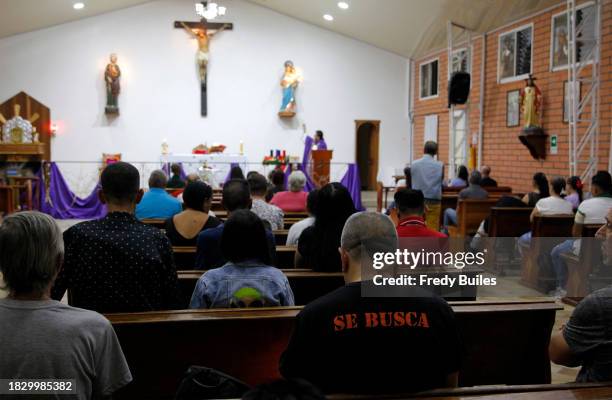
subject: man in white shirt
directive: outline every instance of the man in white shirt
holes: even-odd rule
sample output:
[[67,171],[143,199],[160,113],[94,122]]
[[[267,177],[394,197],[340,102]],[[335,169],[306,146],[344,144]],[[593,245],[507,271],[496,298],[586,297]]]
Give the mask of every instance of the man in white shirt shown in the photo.
[[[604,224],[607,212],[612,206],[612,176],[606,171],[599,171],[592,177],[591,188],[592,198],[584,201],[580,204],[576,213],[572,233],[575,238],[581,237],[583,225],[594,224]],[[567,266],[561,255],[568,252],[578,253],[580,246],[580,240],[571,239],[563,242],[552,249],[551,256],[554,270],[557,280],[557,288],[551,294],[557,297],[564,297],[566,293],[565,287],[567,276]]]
[[319,191],[315,189],[308,194],[306,207],[308,212],[310,216],[292,225],[289,230],[287,238],[286,245],[297,245],[301,234],[305,229],[313,225],[315,221],[314,214],[314,209],[316,205],[316,198]]

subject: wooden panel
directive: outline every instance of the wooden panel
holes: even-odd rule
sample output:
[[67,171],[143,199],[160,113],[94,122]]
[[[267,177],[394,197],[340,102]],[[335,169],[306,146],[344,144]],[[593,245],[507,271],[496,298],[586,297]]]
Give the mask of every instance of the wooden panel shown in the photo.
[[589,283],[591,273],[601,261],[601,242],[593,239],[601,225],[583,225],[582,238],[588,238],[581,241],[579,256],[576,256],[572,253],[564,255],[565,257],[568,270],[567,291],[567,297],[573,299],[573,301],[579,301],[591,292],[590,281]]
[[553,288],[554,284],[554,276],[551,270],[550,255],[552,248],[567,238],[572,237],[572,229],[574,220],[574,216],[534,216],[531,227],[532,237],[529,248],[525,251],[522,262],[521,269],[521,282],[530,287],[545,293]]
[[[296,305],[305,305],[318,298],[329,293],[345,285],[343,273],[334,273],[316,272],[306,269],[282,269],[283,273],[287,276],[290,285],[293,292]],[[205,271],[195,270],[190,271],[179,271],[178,276],[182,297],[182,303],[184,307],[188,307],[193,292],[197,281]]]
[[[279,378],[278,365],[279,359],[288,342],[299,307],[239,310],[192,310],[106,315],[114,327],[135,380],[115,397],[122,399],[172,397],[184,373],[190,365],[201,365],[216,368],[253,385]],[[465,386],[492,384],[541,384],[550,382],[550,365],[547,349],[556,310],[561,308],[552,301],[518,302],[474,302],[452,303],[466,349],[467,357],[460,372],[460,385]]]
[[[486,399],[495,400],[529,400],[533,399],[548,400],[574,400],[607,399],[612,398],[612,384],[608,383],[579,383],[507,386],[503,385],[492,385],[464,388],[438,389],[416,393],[397,395],[384,395],[386,400],[418,398],[422,400],[432,399],[441,400],[482,400]],[[332,395],[326,396],[330,400],[374,400],[380,399],[381,395]]]
[[474,200],[476,199],[459,200],[457,208],[457,227],[449,227],[449,232],[450,236],[459,237],[465,237],[475,233],[483,220],[489,216],[490,210],[496,203],[498,199],[492,199]]
[[14,198],[14,191],[12,187],[6,186],[0,186],[0,216],[13,213],[15,211]]

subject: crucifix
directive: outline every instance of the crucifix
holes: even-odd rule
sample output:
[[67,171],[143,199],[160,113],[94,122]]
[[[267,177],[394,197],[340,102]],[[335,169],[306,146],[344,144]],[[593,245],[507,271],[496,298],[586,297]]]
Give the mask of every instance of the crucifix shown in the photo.
[[[198,44],[198,49],[196,55],[196,59],[201,86],[201,114],[203,117],[207,116],[207,70],[210,57],[209,44],[211,39],[217,34],[225,30],[233,30],[233,23],[216,23],[208,22],[206,18],[202,17],[200,22],[174,21],[174,27],[183,29],[188,32],[191,36],[197,40]],[[207,8],[207,3],[205,0],[202,4],[203,8]]]

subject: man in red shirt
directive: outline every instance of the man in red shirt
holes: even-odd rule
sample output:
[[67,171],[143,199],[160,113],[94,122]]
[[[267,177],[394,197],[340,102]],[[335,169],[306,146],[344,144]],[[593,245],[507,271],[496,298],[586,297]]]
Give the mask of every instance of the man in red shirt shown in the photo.
[[423,193],[419,190],[415,190],[408,188],[404,188],[397,191],[394,196],[395,206],[397,213],[399,222],[397,228],[398,237],[428,237],[447,238],[445,234],[428,228],[425,222],[425,206]]

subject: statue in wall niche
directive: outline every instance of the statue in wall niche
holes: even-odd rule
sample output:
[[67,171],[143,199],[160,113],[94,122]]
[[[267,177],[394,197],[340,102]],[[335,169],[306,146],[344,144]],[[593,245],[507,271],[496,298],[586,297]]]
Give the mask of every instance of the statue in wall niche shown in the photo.
[[542,94],[535,82],[535,78],[530,75],[526,81],[526,87],[521,90],[520,94],[522,111],[524,118],[524,126],[519,136],[520,141],[528,148],[533,158],[537,160],[543,160],[546,156],[546,144],[547,136],[541,126],[542,100]]
[[120,92],[120,80],[121,72],[117,62],[117,55],[113,53],[110,56],[110,63],[106,67],[104,76],[105,78],[107,97],[107,101],[105,109],[105,114],[119,114],[118,99]]
[[536,85],[535,80],[530,74],[526,82],[526,87],[521,90],[521,102],[523,115],[525,120],[524,127],[527,128],[533,127],[534,128],[540,128],[540,118],[542,99],[542,93]]
[[295,93],[297,87],[302,80],[302,77],[295,67],[292,61],[289,60],[284,63],[285,70],[281,82],[282,91],[283,95],[281,107],[279,112],[279,116],[289,118],[294,116],[296,108]]

